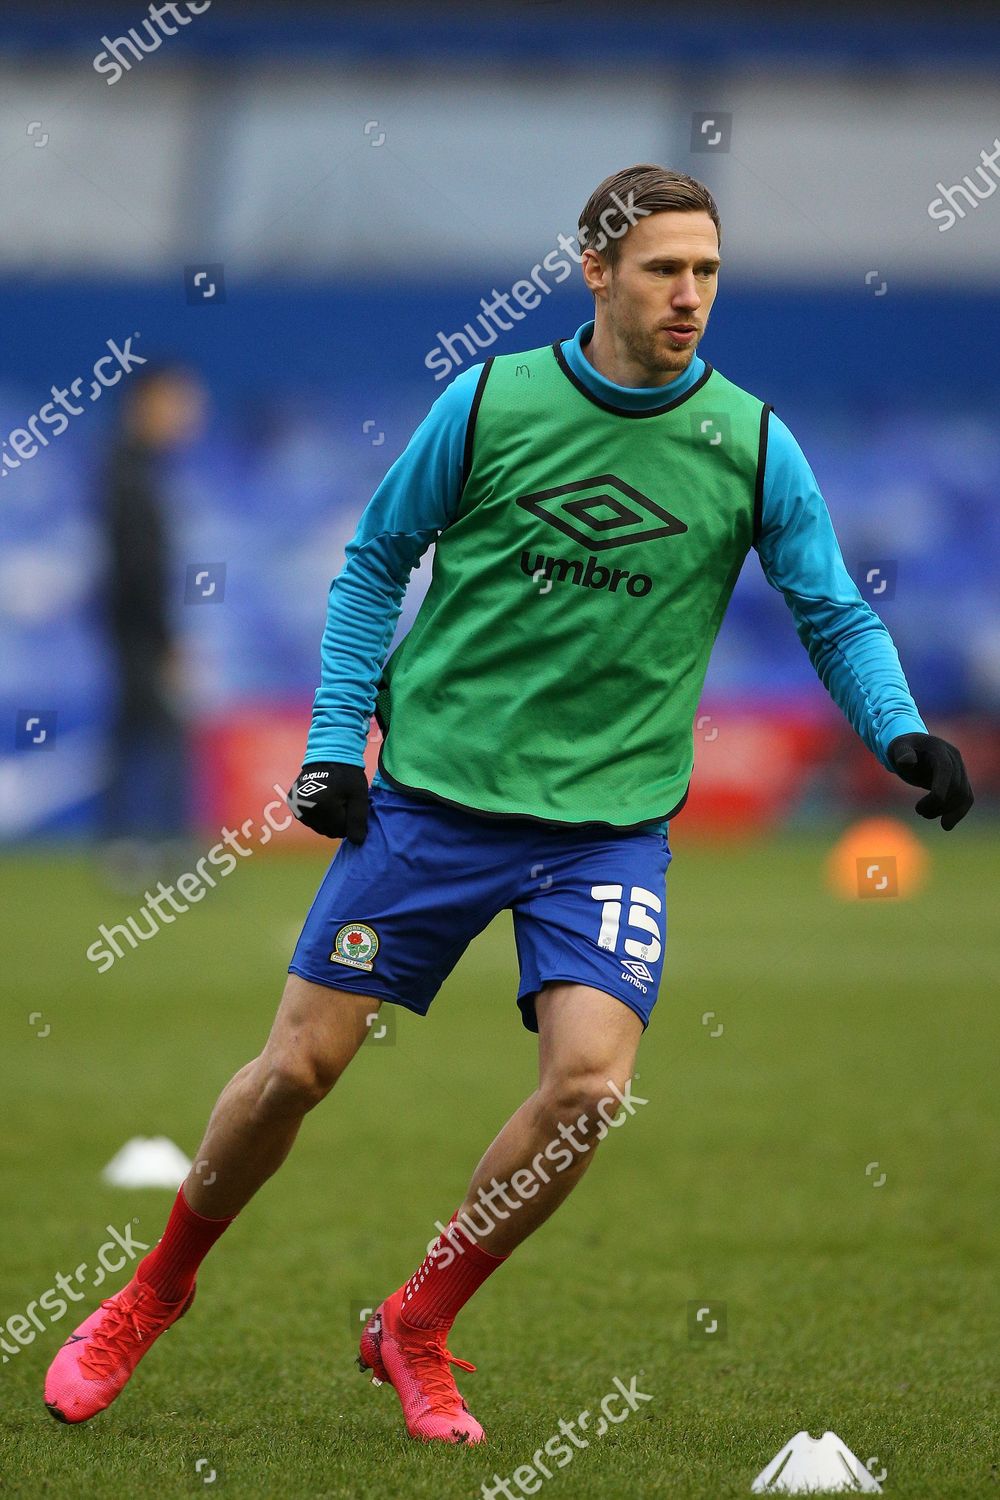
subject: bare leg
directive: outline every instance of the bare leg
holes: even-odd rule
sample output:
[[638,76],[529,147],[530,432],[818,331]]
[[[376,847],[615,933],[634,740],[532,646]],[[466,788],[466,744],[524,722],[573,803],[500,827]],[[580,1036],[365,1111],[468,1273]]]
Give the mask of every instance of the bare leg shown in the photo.
[[[503,1127],[477,1166],[460,1211],[469,1215],[461,1222],[488,1253],[504,1257],[545,1221],[576,1185],[591,1160],[602,1122],[614,1117],[619,1106],[610,1084],[622,1091],[631,1077],[643,1023],[625,1004],[601,991],[569,982],[545,985],[535,1002],[539,1026],[539,1086]],[[530,1183],[523,1177],[513,1184],[517,1172],[530,1172]],[[504,1195],[496,1191],[496,1183],[505,1189]]]
[[240,1070],[224,1089],[215,1106],[193,1166],[183,1185],[185,1199],[195,1212],[213,1219],[236,1215],[287,1157],[305,1114],[325,1097],[367,1037],[371,1016],[378,1011],[380,1001],[310,983],[290,973],[272,1030],[262,1053]]

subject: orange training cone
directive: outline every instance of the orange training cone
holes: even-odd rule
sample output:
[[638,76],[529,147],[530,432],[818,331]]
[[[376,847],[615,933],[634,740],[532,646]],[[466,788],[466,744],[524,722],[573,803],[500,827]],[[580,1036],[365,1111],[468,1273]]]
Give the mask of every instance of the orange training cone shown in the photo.
[[835,894],[844,899],[863,899],[906,898],[917,894],[926,884],[930,860],[928,852],[914,833],[900,821],[888,816],[861,820],[848,829],[833,847],[827,862],[828,883]]

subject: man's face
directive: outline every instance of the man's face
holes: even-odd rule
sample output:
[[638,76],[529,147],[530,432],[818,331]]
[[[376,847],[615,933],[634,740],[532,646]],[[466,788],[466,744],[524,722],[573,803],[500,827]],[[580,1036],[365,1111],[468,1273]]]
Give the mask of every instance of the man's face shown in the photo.
[[719,248],[716,227],[707,212],[668,210],[638,218],[619,243],[619,257],[613,267],[593,249],[583,251],[584,278],[596,298],[596,316],[606,318],[616,343],[636,364],[649,372],[651,384],[674,377],[687,367],[704,332],[718,288]]

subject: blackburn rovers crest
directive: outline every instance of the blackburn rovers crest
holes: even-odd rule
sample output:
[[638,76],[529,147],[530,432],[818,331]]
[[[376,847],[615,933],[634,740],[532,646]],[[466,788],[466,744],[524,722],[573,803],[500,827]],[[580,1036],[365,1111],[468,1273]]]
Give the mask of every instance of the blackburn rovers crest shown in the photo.
[[379,939],[373,928],[363,923],[355,922],[341,927],[336,935],[330,957],[330,961],[370,972],[373,967],[373,962],[379,946]]

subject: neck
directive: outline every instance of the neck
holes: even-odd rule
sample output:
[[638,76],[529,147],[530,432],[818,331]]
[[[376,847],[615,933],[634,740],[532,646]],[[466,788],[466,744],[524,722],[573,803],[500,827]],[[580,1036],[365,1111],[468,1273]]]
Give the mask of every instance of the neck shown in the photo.
[[677,379],[690,366],[690,359],[679,369],[671,371],[651,369],[636,358],[606,322],[597,317],[592,338],[583,347],[583,353],[596,370],[608,380],[620,386],[647,389],[667,386]]

